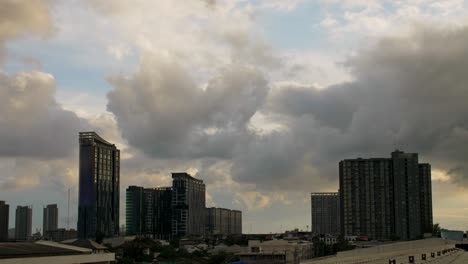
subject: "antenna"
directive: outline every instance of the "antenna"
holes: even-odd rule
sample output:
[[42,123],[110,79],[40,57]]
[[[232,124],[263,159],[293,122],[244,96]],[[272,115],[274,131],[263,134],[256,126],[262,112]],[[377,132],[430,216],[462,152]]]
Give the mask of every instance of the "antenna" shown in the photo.
[[68,190],[68,200],[67,215],[67,230],[69,230],[69,216],[70,218],[69,214],[70,210],[69,212],[70,202],[70,187]]

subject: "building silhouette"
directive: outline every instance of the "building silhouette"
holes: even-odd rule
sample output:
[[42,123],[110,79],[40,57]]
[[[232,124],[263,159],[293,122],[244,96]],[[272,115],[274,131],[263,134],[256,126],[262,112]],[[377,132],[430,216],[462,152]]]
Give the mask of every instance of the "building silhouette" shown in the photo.
[[172,189],[172,233],[174,237],[181,237],[193,235],[204,235],[206,227],[205,224],[205,185],[202,180],[196,179],[186,173],[172,173],[173,182]]
[[57,230],[58,226],[58,209],[57,204],[50,204],[43,208],[43,235],[46,235],[47,231]]
[[9,217],[9,205],[4,202],[6,201],[0,201],[0,242],[7,241],[8,241]]
[[349,235],[368,236],[374,239],[399,239],[406,240],[420,238],[428,227],[428,223],[432,223],[432,200],[430,168],[429,164],[418,164],[418,153],[405,153],[398,150],[392,153],[391,158],[349,159],[341,161],[339,165],[340,177],[340,205],[341,231],[343,235]]
[[17,206],[16,210],[15,229],[15,239],[18,240],[22,240],[24,241],[31,237],[32,231],[32,207],[28,206]]
[[213,207],[209,208],[206,208],[205,214],[206,218],[206,235],[242,235],[242,212],[237,210],[233,210],[222,208],[218,208]]
[[311,208],[312,216],[311,214],[312,223],[311,227],[314,234],[325,234],[338,235],[340,232],[340,227],[339,200],[339,196],[338,192],[324,192],[320,193],[311,193]]
[[120,152],[114,144],[108,142],[102,138],[95,132],[79,132],[80,151],[79,158],[79,191],[78,226],[78,238],[82,239],[93,238],[98,236],[111,237],[119,234],[119,206],[120,166]]
[[172,235],[171,227],[172,213],[172,187],[146,188],[135,186],[129,186],[126,191],[126,235],[141,235],[161,239],[170,239]]

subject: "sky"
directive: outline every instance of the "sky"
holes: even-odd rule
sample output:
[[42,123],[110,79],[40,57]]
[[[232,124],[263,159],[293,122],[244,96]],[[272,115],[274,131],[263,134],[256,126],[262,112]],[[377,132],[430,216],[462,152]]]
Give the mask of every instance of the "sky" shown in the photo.
[[[265,233],[310,228],[310,192],[338,190],[338,164],[341,159],[363,157],[388,157],[395,148],[419,154],[419,161],[431,163],[434,221],[449,229],[468,230],[468,38],[468,1],[457,0],[152,0],[0,0],[0,199],[10,204],[10,227],[14,227],[14,209],[18,205],[33,205],[33,229],[42,227],[42,206],[56,202],[59,207],[59,227],[76,227],[78,182],[78,131],[95,131],[108,141],[114,142],[121,151],[121,195],[130,184],[148,187],[171,185],[171,172],[186,171],[206,182],[207,205],[242,210],[244,233]],[[125,202],[122,198],[120,205],[121,225],[125,220]],[[70,218],[67,218],[68,189],[71,195]]]

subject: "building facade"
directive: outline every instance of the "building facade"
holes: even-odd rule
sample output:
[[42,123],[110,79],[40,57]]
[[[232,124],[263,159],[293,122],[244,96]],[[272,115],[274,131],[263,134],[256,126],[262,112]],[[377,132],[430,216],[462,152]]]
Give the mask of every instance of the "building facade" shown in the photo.
[[16,209],[15,230],[15,239],[24,241],[28,240],[29,237],[31,237],[32,231],[32,207],[28,206],[18,206]]
[[67,230],[64,228],[58,228],[60,229],[50,230],[46,231],[44,237],[46,239],[51,241],[60,242],[65,240],[76,239],[77,237],[77,231],[74,229]]
[[[418,154],[396,151],[392,153],[391,158],[349,159],[341,161],[339,165],[340,177],[340,203],[341,233],[346,236],[367,236],[374,239],[400,239],[405,240],[421,238],[423,233],[422,214],[432,222],[432,203],[427,202],[431,200],[430,173],[430,166],[423,165],[428,171],[423,170],[425,174],[421,176]],[[424,201],[420,200],[422,196]]]
[[326,193],[312,193],[311,198],[312,226],[311,224],[312,233],[317,234],[329,234],[336,235],[340,233],[339,196],[339,192],[330,192]]
[[205,185],[202,180],[196,179],[186,173],[172,173],[173,182],[172,191],[172,233],[174,237],[181,237],[195,235],[195,236],[204,235],[206,226],[205,223]]
[[50,204],[43,208],[43,235],[46,235],[47,231],[56,230],[58,227],[58,209],[57,204]]
[[206,220],[206,235],[242,235],[242,212],[237,210],[233,210],[222,208],[218,208],[213,207],[209,208],[206,208],[205,214]]
[[120,162],[120,152],[115,145],[108,142],[94,132],[79,132],[80,153],[79,157],[79,197],[78,220],[78,237],[82,239],[93,238],[97,236],[111,237],[119,234],[119,210]]
[[146,188],[135,186],[128,186],[126,193],[126,228],[125,233],[129,235],[136,235],[149,236],[160,239],[170,239],[172,235],[171,227],[172,213],[172,188],[168,187],[154,188]]
[[0,242],[8,241],[9,217],[9,205],[4,202],[6,201],[0,201]]
[[433,225],[432,201],[432,197],[431,174],[431,165],[426,163],[422,164],[419,164],[419,182],[421,187],[420,190],[421,215],[421,223],[422,233],[432,233]]

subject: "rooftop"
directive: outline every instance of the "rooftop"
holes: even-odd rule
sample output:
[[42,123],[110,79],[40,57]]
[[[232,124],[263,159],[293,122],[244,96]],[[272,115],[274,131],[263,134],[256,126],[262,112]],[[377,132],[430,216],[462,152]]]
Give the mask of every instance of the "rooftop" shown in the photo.
[[56,243],[43,244],[41,243],[0,243],[0,259],[16,258],[33,257],[56,256],[72,255],[85,254],[90,254],[91,252],[68,247],[63,247],[55,245]]

